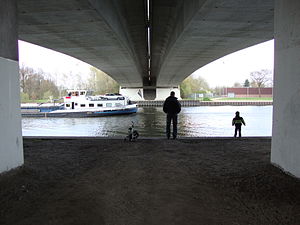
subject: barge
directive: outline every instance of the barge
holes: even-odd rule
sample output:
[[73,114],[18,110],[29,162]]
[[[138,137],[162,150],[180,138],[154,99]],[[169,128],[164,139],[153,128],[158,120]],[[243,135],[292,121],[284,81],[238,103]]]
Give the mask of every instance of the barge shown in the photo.
[[95,117],[117,115],[131,114],[137,112],[137,105],[132,103],[128,97],[117,94],[110,94],[93,96],[92,91],[82,90],[67,90],[67,96],[63,97],[64,102],[63,103],[25,104],[21,104],[21,115],[24,117]]

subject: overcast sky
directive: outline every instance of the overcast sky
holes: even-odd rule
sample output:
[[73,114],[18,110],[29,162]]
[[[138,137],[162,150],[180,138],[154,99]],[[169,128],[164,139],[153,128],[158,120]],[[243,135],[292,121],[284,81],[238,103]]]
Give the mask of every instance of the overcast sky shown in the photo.
[[58,74],[69,73],[86,75],[89,73],[90,65],[84,62],[77,59],[61,53],[42,47],[23,41],[19,41],[19,61],[20,65],[24,64],[24,65],[32,68],[36,70],[41,69],[45,72],[53,74]]
[[[250,73],[254,71],[258,71],[262,69],[266,69],[273,70],[274,52],[274,41],[272,40],[239,51],[226,56],[215,61],[201,68],[193,73],[193,76],[201,76],[207,81],[210,87],[221,86],[232,86],[235,82],[244,83],[245,79],[250,79]],[[19,57],[20,65],[24,64],[37,70],[41,69],[46,72],[59,77],[60,74],[65,73],[81,74],[84,79],[89,72],[90,65],[74,58],[57,52],[22,41],[19,41]]]
[[199,69],[193,73],[193,76],[201,76],[208,82],[211,87],[220,86],[232,86],[236,82],[243,84],[246,79],[250,79],[250,73],[254,71],[259,71],[263,69],[273,70],[274,62],[274,42],[275,41],[271,40],[242,50],[241,50],[221,58]]

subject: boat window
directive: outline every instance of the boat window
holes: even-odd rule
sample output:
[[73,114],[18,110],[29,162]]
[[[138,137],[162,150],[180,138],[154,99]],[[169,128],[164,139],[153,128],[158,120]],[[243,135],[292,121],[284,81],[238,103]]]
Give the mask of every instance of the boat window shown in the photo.
[[112,107],[112,103],[106,103],[106,107]]
[[97,104],[98,107],[102,107],[104,105],[102,104]]
[[118,107],[123,105],[120,103],[116,103],[115,106]]
[[72,96],[79,96],[79,92],[78,91],[74,91],[73,93],[72,91]]
[[85,91],[81,91],[80,94],[81,95],[85,95]]
[[70,104],[66,104],[66,107],[70,107]]
[[94,107],[94,104],[89,104],[89,107]]
[[79,103],[75,103],[75,106],[79,105],[77,104]]
[[85,104],[81,104],[80,107],[85,107]]

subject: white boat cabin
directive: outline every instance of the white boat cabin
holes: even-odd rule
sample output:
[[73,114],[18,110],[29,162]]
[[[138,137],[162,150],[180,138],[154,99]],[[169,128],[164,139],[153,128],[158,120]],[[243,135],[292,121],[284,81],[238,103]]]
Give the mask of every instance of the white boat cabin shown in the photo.
[[110,108],[123,107],[127,105],[131,104],[130,100],[126,97],[119,94],[109,94],[93,96],[93,92],[92,91],[82,90],[67,90],[67,95],[64,99],[64,105],[65,109],[85,109],[100,108],[105,107]]

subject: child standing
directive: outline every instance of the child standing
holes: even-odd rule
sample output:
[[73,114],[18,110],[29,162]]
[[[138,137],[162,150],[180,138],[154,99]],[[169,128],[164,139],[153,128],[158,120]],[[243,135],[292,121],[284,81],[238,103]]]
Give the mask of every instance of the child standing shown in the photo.
[[246,127],[246,125],[243,118],[239,116],[241,115],[239,114],[238,110],[235,114],[237,115],[233,118],[232,122],[232,126],[236,125],[235,126],[235,130],[234,137],[238,136],[237,135],[237,132],[239,132],[239,137],[241,137],[241,127],[243,123]]

